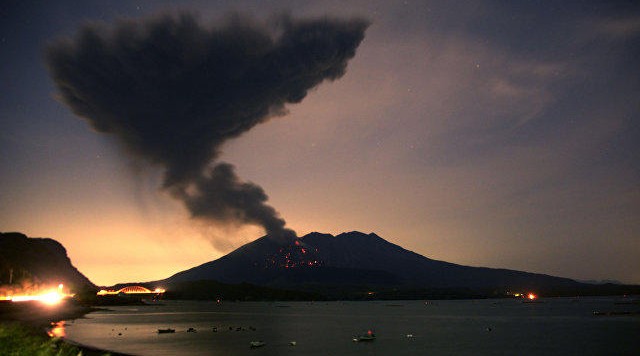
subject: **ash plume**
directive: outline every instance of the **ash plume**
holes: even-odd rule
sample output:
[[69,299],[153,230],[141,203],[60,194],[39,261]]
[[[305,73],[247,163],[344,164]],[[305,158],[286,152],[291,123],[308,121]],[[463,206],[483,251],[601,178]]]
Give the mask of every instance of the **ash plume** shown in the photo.
[[96,131],[115,136],[133,156],[164,167],[163,189],[182,201],[193,217],[222,223],[229,222],[261,225],[271,236],[295,236],[274,208],[267,204],[268,197],[260,186],[240,180],[231,164],[218,161],[224,141],[241,135],[256,125],[286,113],[285,104],[301,102],[309,90],[326,80],[332,81],[344,75],[348,60],[353,57],[368,25],[367,21],[357,18],[345,20],[326,18],[299,20],[284,15],[271,25],[234,15],[218,26],[205,26],[189,14],[148,19],[121,21],[112,26],[101,24],[86,24],[75,38],[58,40],[46,48],[45,59],[63,102],[77,115],[87,120]]

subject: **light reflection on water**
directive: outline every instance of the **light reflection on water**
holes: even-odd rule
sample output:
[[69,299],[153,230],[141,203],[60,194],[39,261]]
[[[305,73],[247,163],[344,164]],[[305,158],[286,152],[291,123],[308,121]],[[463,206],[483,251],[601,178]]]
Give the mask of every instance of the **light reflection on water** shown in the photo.
[[[640,315],[608,317],[593,316],[593,311],[608,311],[622,308],[640,311],[640,305],[619,305],[611,298],[582,298],[577,302],[571,299],[550,299],[537,303],[529,304],[516,300],[435,301],[428,303],[421,301],[329,302],[250,302],[218,304],[214,302],[167,301],[165,306],[132,307],[111,307],[110,311],[95,312],[77,321],[66,330],[68,339],[102,348],[140,355],[254,355],[258,353],[266,355],[421,355],[425,354],[524,355],[574,355],[635,355],[640,348]],[[374,330],[378,338],[372,342],[353,343],[352,338],[368,330]],[[251,350],[248,343],[260,340],[266,341],[266,346]],[[175,328],[174,334],[158,334],[157,329]],[[193,327],[197,332],[186,332]]]
[[64,321],[58,321],[60,322],[51,323],[51,327],[47,332],[50,337],[52,337],[61,338],[66,336],[65,329],[66,322]]

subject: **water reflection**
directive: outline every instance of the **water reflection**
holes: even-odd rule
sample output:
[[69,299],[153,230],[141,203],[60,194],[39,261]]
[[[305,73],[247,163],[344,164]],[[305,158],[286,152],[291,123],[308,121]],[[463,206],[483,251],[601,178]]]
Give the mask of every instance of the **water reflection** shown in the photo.
[[66,336],[65,329],[65,321],[60,321],[58,322],[53,322],[52,321],[50,330],[47,332],[50,337],[54,338],[62,338]]

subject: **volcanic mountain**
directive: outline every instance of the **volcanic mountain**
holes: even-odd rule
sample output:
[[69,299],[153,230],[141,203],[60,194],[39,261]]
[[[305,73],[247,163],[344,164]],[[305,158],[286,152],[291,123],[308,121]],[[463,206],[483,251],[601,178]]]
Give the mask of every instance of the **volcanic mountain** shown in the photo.
[[265,236],[245,245],[218,259],[176,274],[164,281],[169,284],[188,281],[213,280],[228,283],[247,283],[271,287],[315,291],[344,289],[377,290],[463,290],[484,293],[504,293],[508,291],[537,290],[566,290],[579,288],[582,284],[570,279],[505,269],[497,269],[466,266],[430,259],[389,242],[373,233],[367,234],[355,231],[334,236],[315,232],[286,242]]

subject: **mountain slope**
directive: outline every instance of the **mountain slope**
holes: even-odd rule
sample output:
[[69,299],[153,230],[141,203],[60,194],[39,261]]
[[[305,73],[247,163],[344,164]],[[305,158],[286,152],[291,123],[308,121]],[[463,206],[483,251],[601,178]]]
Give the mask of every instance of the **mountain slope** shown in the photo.
[[0,233],[0,284],[8,288],[18,288],[27,289],[31,287],[57,285],[61,282],[70,289],[76,292],[96,289],[95,285],[72,265],[65,249],[59,242],[48,238],[29,238],[24,234],[12,232],[13,233]]
[[564,278],[511,270],[470,267],[430,259],[391,243],[374,234],[365,234],[358,231],[333,236],[328,234],[314,233],[286,242],[279,242],[266,236],[243,246],[218,259],[176,274],[165,281],[172,282],[203,280],[214,280],[230,283],[246,282],[265,286],[295,288],[304,288],[310,286],[350,286],[373,287],[488,289],[509,290],[567,288],[578,287],[580,283]]

